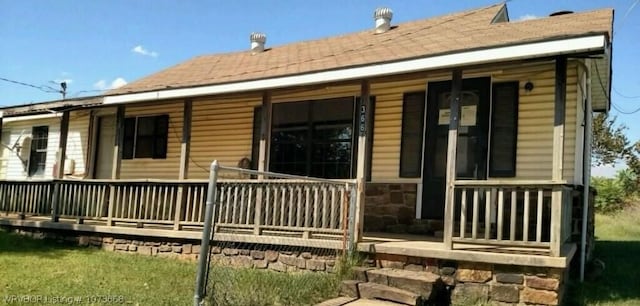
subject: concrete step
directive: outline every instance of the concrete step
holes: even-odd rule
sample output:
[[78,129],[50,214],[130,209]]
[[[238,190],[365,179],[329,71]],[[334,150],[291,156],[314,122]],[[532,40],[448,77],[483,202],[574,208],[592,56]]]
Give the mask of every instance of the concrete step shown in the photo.
[[438,289],[437,287],[442,285],[442,281],[440,280],[440,276],[430,272],[405,270],[388,268],[383,268],[366,271],[368,280],[369,282],[392,287],[408,291],[423,297],[425,300],[429,298],[434,290],[434,288]]
[[359,283],[358,287],[361,299],[380,300],[389,301],[406,305],[419,305],[422,299],[420,295],[412,292],[376,283]]
[[356,300],[357,300],[357,298],[347,297],[339,297],[337,298],[331,299],[315,305],[316,306],[336,306],[351,305],[350,303]]

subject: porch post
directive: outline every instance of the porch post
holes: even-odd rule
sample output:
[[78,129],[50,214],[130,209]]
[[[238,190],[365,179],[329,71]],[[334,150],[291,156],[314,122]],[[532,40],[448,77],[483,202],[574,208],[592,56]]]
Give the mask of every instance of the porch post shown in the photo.
[[358,125],[357,163],[356,168],[357,192],[357,198],[354,216],[355,220],[355,224],[353,241],[356,243],[362,240],[365,204],[365,187],[369,163],[366,161],[370,158],[367,146],[367,132],[371,127],[371,118],[370,113],[371,109],[370,88],[370,82],[366,80],[361,81],[360,104],[357,115]]
[[[271,92],[265,90],[262,97],[261,125],[260,130],[260,137],[258,163],[258,171],[269,171],[269,151],[271,132],[272,106],[271,97]],[[257,190],[254,219],[254,226],[253,235],[260,235],[261,231],[262,214],[262,210],[264,199],[260,188]],[[263,179],[263,175],[259,175],[257,179]]]
[[272,107],[271,98],[271,92],[265,91],[262,97],[262,111],[261,113],[262,117],[261,119],[259,153],[258,167],[258,171],[267,171],[269,167],[268,168],[269,156],[269,147],[271,132]]
[[[181,149],[179,174],[178,178],[180,181],[185,180],[188,176],[190,156],[190,144],[192,120],[192,100],[185,100],[183,104],[183,122],[181,142]],[[182,215],[182,209],[186,202],[184,190],[184,184],[179,184],[177,192],[177,197],[178,201],[176,206],[174,220],[174,230],[180,230],[181,228],[180,223]]]
[[453,245],[452,240],[454,224],[455,187],[457,152],[457,144],[460,110],[460,102],[462,86],[462,70],[456,68],[452,73],[452,82],[450,108],[450,122],[448,136],[446,175],[445,202],[444,227],[443,237],[445,248],[452,249]]
[[[116,125],[115,123],[116,134],[114,144],[114,148],[111,179],[115,181],[120,178],[120,173],[122,156],[122,152],[124,141],[125,105],[118,105],[116,113]],[[109,200],[107,223],[108,227],[113,225],[112,217],[113,219],[113,213],[115,202],[115,195],[116,189],[112,182],[110,187]]]
[[[565,56],[557,56],[555,62],[555,90],[554,113],[553,148],[552,173],[552,180],[559,183],[563,178],[563,171],[565,117],[566,97],[567,60]],[[562,186],[555,186],[552,192],[552,197],[551,228],[550,234],[551,256],[560,256],[562,244],[562,229],[563,190]]]
[[[67,140],[68,136],[69,120],[70,111],[67,110],[63,112],[60,124],[60,136],[58,149],[56,159],[56,166],[54,170],[55,174],[54,179],[62,179],[64,176],[64,167],[66,154]],[[58,209],[60,188],[60,184],[54,181],[53,188],[51,219],[54,223],[58,221]]]

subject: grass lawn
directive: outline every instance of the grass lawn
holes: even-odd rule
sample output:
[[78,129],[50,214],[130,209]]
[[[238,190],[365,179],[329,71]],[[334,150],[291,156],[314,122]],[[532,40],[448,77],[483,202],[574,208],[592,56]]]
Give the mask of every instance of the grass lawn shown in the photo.
[[[76,247],[65,245],[51,241],[31,239],[0,230],[0,300],[0,304],[4,304],[6,296],[37,296],[48,297],[83,298],[84,303],[89,298],[110,297],[123,300],[129,305],[188,305],[192,300],[196,267],[194,263],[162,258],[157,258],[108,252],[96,248]],[[94,300],[96,305],[107,304]],[[23,303],[12,303],[17,306]]]
[[[0,230],[0,304],[11,302],[11,298],[28,296],[34,298],[66,298],[82,298],[82,304],[104,305],[121,303],[108,303],[108,298],[128,305],[192,305],[195,279],[196,263],[179,260],[109,252],[94,248],[72,246],[46,240],[36,240]],[[314,304],[336,294],[339,282],[338,276],[333,274],[313,273],[288,274],[261,270],[213,267],[210,274],[210,288],[216,297],[208,299],[216,305],[297,305]],[[28,304],[14,299],[11,305]]]
[[573,284],[567,300],[573,305],[640,305],[640,205],[635,205],[613,215],[596,215],[596,236],[597,240],[594,256],[604,262],[606,267],[601,277],[594,281],[586,282],[582,284]]

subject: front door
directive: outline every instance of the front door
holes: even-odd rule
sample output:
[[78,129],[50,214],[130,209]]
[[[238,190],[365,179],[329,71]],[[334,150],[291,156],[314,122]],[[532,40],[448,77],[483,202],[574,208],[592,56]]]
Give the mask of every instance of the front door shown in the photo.
[[[429,82],[428,87],[426,133],[425,137],[423,173],[422,219],[444,220],[444,213],[448,135],[450,119],[450,111],[451,81],[444,81],[440,82]],[[457,153],[456,175],[458,179],[485,179],[487,172],[487,163],[488,129],[490,97],[490,78],[463,79],[461,103],[461,116],[459,121]]]
[[108,116],[101,116],[97,118],[98,124],[97,139],[97,143],[94,178],[99,179],[107,179],[111,178],[112,167],[113,163],[113,158],[115,139],[115,129],[116,127],[115,122],[116,120],[114,115],[110,115]]

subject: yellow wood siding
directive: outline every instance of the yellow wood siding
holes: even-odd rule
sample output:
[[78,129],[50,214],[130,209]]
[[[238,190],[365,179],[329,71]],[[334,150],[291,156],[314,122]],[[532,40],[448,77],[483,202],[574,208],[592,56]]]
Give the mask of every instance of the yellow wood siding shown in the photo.
[[180,155],[180,140],[182,135],[183,117],[183,104],[180,100],[171,102],[137,105],[127,105],[124,117],[162,115],[169,115],[169,124],[167,146],[167,155],[165,159],[140,158],[128,159],[122,160],[120,177],[123,179],[144,178],[169,179],[178,179]]
[[[492,76],[492,82],[509,81],[520,81],[520,96],[517,153],[516,179],[551,179],[554,106],[554,84],[555,72],[553,63],[545,64],[485,69],[477,69],[466,71],[464,77]],[[375,125],[373,142],[372,181],[399,180],[400,151],[402,115],[402,101],[404,93],[425,89],[429,81],[445,80],[451,77],[449,73],[439,73],[402,81],[387,81],[383,79],[372,82],[371,94],[376,96]],[[568,68],[564,160],[564,178],[572,183],[574,169],[576,124],[577,76],[575,63],[570,63]],[[521,85],[530,80],[536,86],[532,92],[526,92]]]
[[404,93],[416,91],[426,91],[427,78],[420,78],[405,81],[379,82],[371,82],[371,93],[376,99],[374,121],[374,130],[372,154],[372,181],[376,180],[395,179],[399,178],[399,168],[401,139],[402,109],[403,97]]
[[191,142],[191,159],[189,165],[189,178],[207,178],[209,174],[209,166],[213,160],[217,160],[223,165],[236,167],[241,158],[251,158],[254,107],[261,104],[262,96],[252,96],[219,99],[213,98],[195,100],[193,104],[193,110]]

